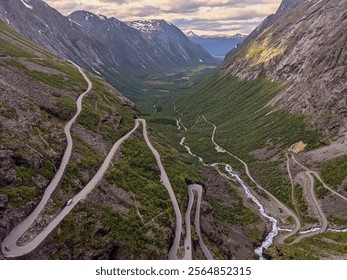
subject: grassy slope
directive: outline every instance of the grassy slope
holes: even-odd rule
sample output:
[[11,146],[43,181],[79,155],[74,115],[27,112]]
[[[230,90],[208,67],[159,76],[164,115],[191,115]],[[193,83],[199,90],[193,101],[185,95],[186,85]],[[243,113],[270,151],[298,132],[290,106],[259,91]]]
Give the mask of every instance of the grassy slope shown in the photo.
[[[317,148],[320,135],[316,132],[308,130],[305,125],[302,117],[290,115],[282,110],[271,112],[272,108],[265,106],[273,97],[286,87],[285,83],[278,81],[273,83],[262,77],[252,81],[243,81],[230,75],[222,77],[217,73],[186,94],[178,98],[176,105],[183,114],[183,122],[189,128],[200,115],[204,114],[207,119],[217,125],[217,131],[215,136],[216,142],[226,149],[240,157],[249,163],[252,172],[262,185],[267,186],[269,190],[284,202],[291,206],[290,197],[290,184],[285,178],[285,170],[279,169],[279,165],[285,161],[281,151],[293,144],[301,140],[308,144],[309,149]],[[223,154],[216,153],[210,140],[212,130],[212,126],[201,119],[187,134],[187,143],[195,152],[211,162],[220,161],[231,162],[235,168],[240,169],[240,164],[233,159]],[[270,140],[272,147],[277,146],[277,152],[278,156],[276,160],[270,161],[255,159],[249,152],[265,147]]]
[[[0,22],[0,54],[4,57],[0,62],[2,66],[18,71],[34,85],[44,84],[47,89],[56,94],[50,97],[52,102],[56,102],[56,106],[48,110],[37,104],[35,95],[29,99],[28,108],[32,107],[32,112],[39,112],[41,118],[37,119],[37,124],[33,122],[33,131],[26,131],[18,135],[13,131],[6,131],[8,136],[0,138],[0,149],[15,150],[15,156],[29,158],[35,153],[29,149],[17,149],[18,144],[15,139],[29,144],[49,159],[48,150],[62,154],[64,147],[54,139],[51,132],[56,130],[61,131],[66,122],[76,112],[75,100],[78,94],[82,93],[86,87],[86,82],[75,67],[33,44],[4,24]],[[114,93],[106,89],[103,81],[95,77],[90,77],[94,85],[92,92],[84,99],[82,112],[77,122],[85,128],[98,133],[106,141],[114,142],[134,126],[135,110],[121,104]],[[14,210],[25,205],[29,202],[38,201],[45,188],[37,183],[37,179],[40,175],[48,184],[55,172],[53,166],[48,160],[43,160],[43,164],[39,167],[33,167],[15,163],[11,166],[16,172],[17,180],[11,184],[0,189],[0,194],[8,197],[9,201],[8,208]],[[91,176],[104,159],[84,142],[80,137],[73,132],[74,144],[73,154],[78,155],[78,161],[72,162],[66,170],[66,176],[62,184],[61,191],[66,193],[77,192],[78,188],[72,182],[82,178],[85,171]],[[24,65],[24,61],[34,63],[47,69],[58,70],[62,74],[49,74],[35,70],[30,70]],[[118,126],[101,123],[97,128],[94,121],[100,122],[100,117],[116,115],[120,122]],[[39,136],[43,144],[31,140],[32,136]],[[1,102],[0,110],[7,109],[7,104]],[[12,119],[14,114],[3,114]],[[58,205],[66,202],[58,201]],[[96,101],[99,105],[95,110]],[[16,108],[21,110],[26,108]],[[50,161],[55,161],[52,157]],[[56,161],[57,166],[60,162]]]
[[[86,258],[86,251],[91,256],[95,256],[101,251],[106,254],[104,258],[139,259],[166,259],[169,246],[169,242],[174,224],[174,213],[166,188],[160,184],[160,177],[154,157],[145,143],[140,128],[133,137],[124,143],[121,148],[121,152],[113,161],[112,165],[99,185],[98,190],[89,195],[86,202],[77,207],[63,222],[57,234],[46,242],[47,249],[53,246],[58,250],[49,258],[70,258],[75,259]],[[198,180],[198,169],[193,166],[188,166],[178,154],[164,142],[152,136],[152,140],[160,153],[162,160],[167,171],[181,209],[184,211],[187,201],[187,189],[186,180]],[[105,198],[108,200],[118,200],[115,204],[110,206],[105,200],[101,203],[99,196],[103,191],[110,191],[109,197],[116,187],[134,195],[132,200],[125,199],[121,196]],[[113,254],[104,249],[110,245],[118,247],[117,253]],[[129,210],[127,215],[116,210],[119,205]],[[75,250],[70,247],[61,247],[71,241],[79,250]],[[143,220],[139,217],[133,203],[133,198],[138,203],[138,209]],[[101,227],[106,229],[106,233],[99,237],[98,231]],[[76,218],[81,215],[88,217],[76,224]],[[88,230],[80,230],[88,223]]]
[[275,247],[269,248],[266,252],[271,258],[276,259],[288,260],[293,259],[297,260],[332,259],[346,259],[347,253],[347,233],[339,233],[325,232],[327,233],[320,234],[310,238],[306,238],[296,244],[292,245],[284,245],[282,248],[278,249]]
[[[1,41],[0,48],[0,52],[5,58],[0,62],[2,66],[9,67],[14,67],[18,69],[34,83],[38,83],[42,82],[53,89],[61,90],[63,78],[66,83],[66,87],[70,90],[73,95],[80,91],[86,86],[84,80],[76,68],[59,59],[54,55],[30,42],[3,23],[0,22]],[[43,160],[43,164],[39,169],[21,165],[14,164],[13,168],[15,169],[20,183],[14,181],[13,185],[5,186],[0,189],[0,194],[8,195],[10,205],[15,206],[23,205],[28,202],[36,199],[43,191],[41,187],[34,182],[35,177],[41,176],[46,179],[53,178],[54,170],[49,160]],[[75,109],[73,106],[66,108],[64,106],[66,100],[71,100],[63,91],[60,97],[52,97],[57,104],[57,109],[55,112],[51,111],[47,111],[43,108],[39,108],[38,104],[29,99],[28,104],[28,108],[16,108],[19,110],[24,110],[32,108],[32,111],[40,111],[42,119],[35,120],[38,122],[31,125],[34,130],[30,133],[36,134],[42,137],[44,146],[48,149],[58,151],[63,147],[58,147],[56,139],[51,138],[51,134],[47,130],[44,123],[49,122],[54,128],[62,126],[64,121],[72,114]],[[0,137],[0,143],[3,149],[15,149],[18,144],[17,140],[30,143],[32,139],[31,135],[26,133],[16,134],[12,131],[6,131],[11,137]],[[19,59],[24,59],[62,72],[65,76],[64,78],[60,75],[51,75],[37,71],[31,71],[19,62]],[[26,158],[30,158],[34,154],[33,150],[17,150],[18,156],[22,157],[24,152]],[[35,149],[48,157],[46,151],[39,146],[35,146]],[[8,116],[10,120],[12,116]],[[64,109],[58,109],[59,107]]]

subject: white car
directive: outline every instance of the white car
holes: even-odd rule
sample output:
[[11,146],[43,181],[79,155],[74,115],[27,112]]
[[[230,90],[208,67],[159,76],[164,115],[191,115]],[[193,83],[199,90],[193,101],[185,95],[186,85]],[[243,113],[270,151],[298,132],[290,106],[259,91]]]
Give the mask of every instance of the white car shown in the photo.
[[69,206],[73,203],[73,199],[71,199],[67,202],[67,206]]

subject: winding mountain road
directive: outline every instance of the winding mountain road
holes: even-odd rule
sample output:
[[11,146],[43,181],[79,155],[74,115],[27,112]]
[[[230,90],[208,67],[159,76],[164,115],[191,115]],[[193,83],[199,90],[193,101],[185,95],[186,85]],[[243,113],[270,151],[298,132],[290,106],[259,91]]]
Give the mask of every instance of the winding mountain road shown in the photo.
[[[62,179],[64,171],[69,161],[71,155],[72,149],[71,127],[81,111],[81,107],[83,96],[89,92],[93,85],[88,78],[78,66],[74,64],[79,70],[88,83],[88,89],[78,99],[76,103],[78,109],[73,119],[66,125],[65,130],[68,141],[68,145],[66,150],[60,167],[46,191],[40,203],[30,216],[29,216],[20,224],[14,228],[1,244],[1,248],[6,257],[19,257],[27,254],[31,252],[41,244],[47,237],[63,220],[81,200],[83,200],[96,186],[103,177],[109,166],[113,157],[123,142],[129,138],[137,129],[141,122],[143,129],[143,135],[146,143],[152,152],[155,158],[161,174],[161,182],[166,188],[168,192],[175,211],[176,219],[174,242],[169,252],[169,259],[178,260],[178,250],[180,247],[180,243],[182,232],[182,216],[173,190],[159,154],[150,141],[148,136],[146,119],[136,119],[134,128],[115,143],[105,159],[102,165],[94,176],[90,181],[76,196],[71,199],[71,203],[64,207],[60,213],[55,217],[49,225],[45,228],[29,243],[22,246],[16,245],[19,238],[29,229],[41,212],[54,190]],[[202,190],[202,186],[198,185],[191,185],[188,187],[189,193],[189,205],[193,204],[195,196],[190,194],[194,190],[198,192],[198,198],[195,221],[196,228],[202,249],[208,259],[212,259],[212,257],[202,240],[200,228],[200,211]],[[185,245],[184,249],[185,253],[183,259],[192,259],[192,251],[190,227],[190,215],[191,205],[189,209],[189,224],[186,220],[186,232]]]
[[326,217],[316,197],[314,189],[314,179],[310,172],[306,171],[304,174],[306,175],[309,181],[309,187],[310,195],[312,198],[316,208],[318,211],[321,221],[322,224],[320,229],[316,231],[310,232],[306,234],[304,234],[296,238],[291,244],[294,244],[299,242],[303,239],[307,237],[311,237],[320,233],[322,233],[326,231],[328,226],[328,222]]
[[213,126],[213,130],[211,138],[212,143],[215,145],[218,150],[223,151],[233,157],[239,161],[244,165],[245,169],[245,171],[250,180],[261,190],[265,192],[269,197],[271,197],[282,210],[288,214],[286,215],[293,217],[295,221],[295,228],[290,232],[278,238],[278,242],[279,244],[283,244],[285,239],[289,238],[295,234],[300,230],[301,224],[299,219],[295,213],[280,201],[273,195],[268,191],[258,184],[255,180],[251,175],[247,163],[235,155],[231,153],[216,143],[215,138],[215,134],[217,129],[216,125],[206,119],[204,115],[202,115],[202,118],[208,123]]
[[347,201],[347,197],[346,197],[335,191],[325,184],[325,183],[321,178],[318,173],[309,169],[302,164],[297,160],[293,154],[291,154],[292,157],[295,162],[299,165],[305,170],[312,174],[314,174],[317,179],[322,183],[323,187],[327,189],[334,194],[338,196],[344,200]]
[[171,184],[161,160],[159,152],[155,149],[149,139],[147,129],[147,125],[145,119],[140,119],[143,125],[143,135],[146,143],[152,152],[156,160],[158,166],[160,170],[161,178],[161,182],[166,188],[168,192],[175,211],[176,218],[175,235],[173,244],[169,252],[169,259],[175,260],[178,259],[177,255],[180,244],[181,237],[182,233],[182,217],[180,209],[174,192],[172,188]]
[[[197,201],[194,222],[194,226],[199,239],[199,244],[207,260],[214,260],[209,250],[205,244],[202,238],[201,230],[200,225],[200,214],[202,197],[203,191],[203,187],[198,184],[192,184],[188,186],[189,201],[188,206],[185,217],[186,229],[185,248],[187,249],[186,254],[186,259],[192,259],[191,251],[192,247],[191,240],[191,212],[193,204],[195,199],[194,192],[196,192],[198,197]],[[188,257],[187,254],[191,254]]]
[[295,208],[295,210],[298,216],[300,216],[299,212],[295,198],[295,189],[294,182],[290,167],[290,159],[287,152],[285,154],[287,160],[286,165],[287,169],[287,173],[288,173],[291,185],[291,195],[292,203]]
[[[73,145],[71,134],[71,128],[74,123],[79,115],[82,109],[82,101],[85,95],[89,93],[92,87],[92,83],[79,66],[74,63],[70,61],[78,70],[86,81],[88,86],[86,91],[79,96],[76,102],[77,109],[76,113],[70,121],[65,125],[64,130],[66,137],[67,141],[67,145],[59,168],[52,180],[46,189],[40,202],[36,208],[21,224],[17,225],[5,239],[2,244],[1,248],[5,255],[8,256],[23,255],[27,251],[31,249],[29,248],[25,249],[16,245],[17,240],[27,231],[39,215],[54,191],[60,182],[64,174],[64,172],[69,161],[71,156]],[[8,252],[5,248],[5,246],[9,246],[11,248],[11,252]]]

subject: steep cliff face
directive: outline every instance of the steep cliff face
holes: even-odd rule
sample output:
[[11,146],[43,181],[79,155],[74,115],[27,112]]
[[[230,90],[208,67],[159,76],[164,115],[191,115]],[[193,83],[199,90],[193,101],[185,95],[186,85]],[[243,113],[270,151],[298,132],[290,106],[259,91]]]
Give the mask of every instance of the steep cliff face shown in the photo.
[[222,71],[224,75],[230,73],[235,75],[242,79],[254,79],[264,73],[269,80],[274,81],[282,79],[287,81],[289,87],[273,99],[269,105],[275,105],[292,113],[306,115],[311,125],[323,130],[327,135],[342,142],[347,142],[347,106],[346,102],[347,96],[347,53],[346,49],[347,41],[347,2],[342,0],[307,1],[295,7],[299,2],[288,3],[284,2],[275,16],[271,20],[267,19],[263,27],[258,28],[257,34],[251,38],[243,48],[231,56]]
[[307,0],[283,0],[275,14],[272,14],[265,18],[264,21],[249,34],[246,39],[239,44],[228,52],[225,57],[225,61],[227,61],[232,56],[237,53],[237,52],[248,44],[264,31],[273,24],[275,20],[279,18],[280,16],[289,12],[305,2]]

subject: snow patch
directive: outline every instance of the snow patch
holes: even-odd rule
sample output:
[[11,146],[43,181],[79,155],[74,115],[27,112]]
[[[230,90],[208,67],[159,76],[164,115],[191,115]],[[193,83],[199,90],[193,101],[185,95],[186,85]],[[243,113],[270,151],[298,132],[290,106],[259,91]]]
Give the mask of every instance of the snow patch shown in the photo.
[[79,26],[83,28],[84,27],[80,24],[70,19],[69,18],[70,21]]
[[26,0],[21,0],[21,1],[25,7],[32,10],[34,8],[32,6],[27,3],[30,1]]
[[98,17],[102,20],[108,19],[107,18],[107,17],[103,15],[99,14]]
[[97,74],[101,76],[101,73],[96,70],[96,69],[92,67],[92,70]]
[[142,32],[143,33],[150,33],[154,31],[161,31],[162,29],[162,27],[159,21],[157,20],[140,20],[136,21],[130,22],[128,24],[129,26],[138,30]]

